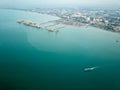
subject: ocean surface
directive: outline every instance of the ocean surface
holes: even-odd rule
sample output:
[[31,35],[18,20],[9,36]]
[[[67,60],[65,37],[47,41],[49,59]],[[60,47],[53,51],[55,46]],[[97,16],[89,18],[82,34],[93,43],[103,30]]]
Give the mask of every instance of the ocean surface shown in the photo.
[[[22,19],[31,20],[37,22],[42,23],[53,20],[59,19],[59,18],[43,14],[33,13],[35,12],[22,11],[14,10],[0,9],[0,90],[120,90],[120,34],[107,31],[92,27],[81,27],[81,28],[70,26],[66,26],[60,29],[58,33],[50,32],[46,30],[38,29],[19,24],[15,21]],[[99,67],[89,72],[84,72],[84,69],[89,67]],[[52,26],[55,28],[61,27],[63,25]],[[46,26],[53,23],[47,23],[42,25]]]

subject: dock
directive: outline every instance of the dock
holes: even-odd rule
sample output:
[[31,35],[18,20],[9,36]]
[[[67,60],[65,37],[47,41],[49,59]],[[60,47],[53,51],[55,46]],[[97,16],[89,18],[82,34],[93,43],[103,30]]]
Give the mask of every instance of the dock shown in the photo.
[[25,26],[29,26],[41,29],[47,30],[51,32],[59,32],[59,30],[51,27],[50,26],[46,27],[43,27],[40,23],[32,22],[34,21],[24,20],[18,20],[17,23],[27,25]]

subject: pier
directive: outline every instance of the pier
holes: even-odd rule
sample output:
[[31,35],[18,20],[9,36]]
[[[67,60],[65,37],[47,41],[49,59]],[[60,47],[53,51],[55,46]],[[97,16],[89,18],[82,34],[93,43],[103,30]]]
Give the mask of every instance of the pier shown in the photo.
[[44,27],[49,27],[59,25],[57,24],[54,24],[50,25]]
[[[18,20],[17,23],[24,24],[24,25],[33,27],[41,29],[47,30],[51,32],[59,32],[59,30],[55,28],[49,27],[51,26],[55,26],[56,24],[44,27],[39,23],[37,23],[32,21],[26,20]],[[44,24],[45,24],[45,23],[44,22]]]

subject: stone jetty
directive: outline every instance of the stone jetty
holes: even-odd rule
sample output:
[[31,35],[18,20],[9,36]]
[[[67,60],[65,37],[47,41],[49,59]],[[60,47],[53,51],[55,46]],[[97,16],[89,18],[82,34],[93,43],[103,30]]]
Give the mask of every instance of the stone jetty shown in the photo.
[[60,31],[56,29],[51,27],[44,27],[40,24],[32,21],[26,20],[18,20],[17,23],[23,24],[27,26],[36,27],[34,28],[39,28],[50,31],[51,32],[58,32]]

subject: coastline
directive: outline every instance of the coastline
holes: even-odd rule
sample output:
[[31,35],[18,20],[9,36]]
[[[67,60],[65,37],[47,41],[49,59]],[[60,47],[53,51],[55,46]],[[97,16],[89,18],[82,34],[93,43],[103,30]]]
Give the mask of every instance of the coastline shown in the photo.
[[[101,27],[87,24],[83,23],[79,23],[80,25],[73,24],[67,23],[63,23],[62,21],[60,22],[59,20],[65,20],[55,15],[47,14],[43,13],[46,15],[47,15],[59,18],[60,19],[58,19],[51,21],[50,22],[64,25],[76,27],[80,28],[84,26],[86,27],[86,28],[90,26],[91,27],[93,27],[103,30],[110,32],[116,33],[120,34],[120,31],[116,31],[108,29],[109,30],[105,29],[103,28],[105,27]],[[44,14],[36,11],[34,11],[27,9],[29,10],[25,9],[21,9],[9,8],[0,8],[1,9],[13,10],[20,11],[28,12],[40,14]],[[72,22],[75,23],[77,22]]]

